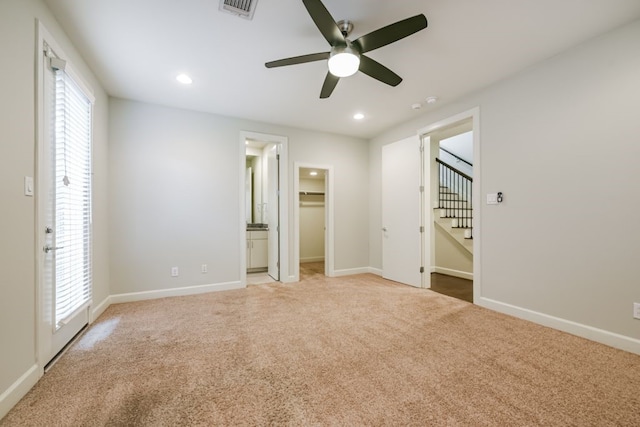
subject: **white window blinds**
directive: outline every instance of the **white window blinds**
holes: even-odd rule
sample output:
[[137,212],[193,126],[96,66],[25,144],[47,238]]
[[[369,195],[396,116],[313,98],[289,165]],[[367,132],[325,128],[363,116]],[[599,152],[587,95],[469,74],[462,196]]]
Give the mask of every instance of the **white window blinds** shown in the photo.
[[55,188],[54,206],[55,214],[55,297],[55,324],[57,328],[65,324],[66,320],[91,300],[92,279],[91,256],[91,175],[92,103],[70,76],[62,70],[55,70],[55,130],[54,134]]

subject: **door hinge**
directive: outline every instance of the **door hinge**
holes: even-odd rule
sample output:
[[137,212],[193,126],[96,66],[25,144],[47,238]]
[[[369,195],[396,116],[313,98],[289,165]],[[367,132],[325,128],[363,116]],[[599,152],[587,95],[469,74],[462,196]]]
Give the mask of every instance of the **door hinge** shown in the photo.
[[276,154],[276,160],[280,160],[280,155],[278,154]]
[[425,188],[422,184],[419,188],[419,190],[422,194],[423,193]]
[[424,273],[424,267],[420,267],[420,273]]
[[420,226],[419,228],[419,232],[422,233],[424,233],[424,226]]

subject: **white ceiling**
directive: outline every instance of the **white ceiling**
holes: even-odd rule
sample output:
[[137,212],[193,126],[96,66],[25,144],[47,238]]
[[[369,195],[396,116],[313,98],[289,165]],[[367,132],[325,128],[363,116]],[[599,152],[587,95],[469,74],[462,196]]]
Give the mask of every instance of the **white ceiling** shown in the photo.
[[[429,25],[426,30],[367,54],[404,78],[398,87],[390,87],[361,73],[341,80],[330,98],[321,100],[319,94],[326,72],[326,61],[269,69],[263,65],[268,61],[310,53],[328,51],[329,47],[309,16],[301,0],[258,0],[254,18],[250,21],[218,11],[219,0],[45,0],[69,36],[112,96],[295,127],[369,138],[392,126],[495,82],[584,41],[640,17],[640,0],[408,0],[392,2],[385,0],[323,0],[335,20],[348,19],[356,24],[350,40],[402,19],[421,13],[426,15]],[[181,72],[189,73],[194,82],[191,86],[181,86],[174,77]],[[440,100],[435,106],[423,104],[426,97],[436,95]],[[363,112],[367,117],[358,123],[351,118],[355,112]],[[410,108],[413,103],[423,103],[421,111]]]

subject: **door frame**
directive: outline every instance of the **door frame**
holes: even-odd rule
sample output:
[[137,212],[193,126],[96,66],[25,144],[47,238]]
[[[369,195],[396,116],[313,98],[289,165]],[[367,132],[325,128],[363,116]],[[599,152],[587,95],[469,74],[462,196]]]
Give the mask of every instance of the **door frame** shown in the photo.
[[[480,107],[475,107],[468,110],[438,121],[418,130],[418,135],[421,140],[429,139],[429,134],[457,124],[471,118],[473,137],[473,182],[472,186],[473,222],[473,301],[476,305],[482,296],[481,253],[481,208],[482,204],[480,140]],[[425,239],[423,253],[430,253],[430,257],[424,261],[429,261],[429,273],[433,265],[433,250],[434,241],[433,220],[433,195],[429,194],[425,199],[423,207],[425,214],[425,222],[430,225],[425,228],[429,230],[430,238]],[[425,188],[430,190],[431,164],[430,159],[425,162]],[[430,150],[430,146],[425,145],[425,156]]]
[[[46,105],[45,92],[44,53],[45,43],[61,58],[67,61],[65,71],[90,99],[93,104],[94,100],[91,88],[69,60],[65,52],[41,21],[37,20],[37,31],[35,97],[35,125],[36,129],[35,142],[35,244],[35,276],[36,280],[35,293],[36,298],[35,329],[35,355],[40,377],[44,373],[45,367],[55,361],[82,330],[75,330],[72,336],[68,331],[62,332],[65,343],[57,354],[51,354],[52,348],[56,341],[51,332],[54,326],[47,317],[52,314],[53,300],[52,290],[48,288],[46,274],[45,257],[43,253],[43,249],[47,242],[47,235],[44,230],[49,224],[48,210],[50,202],[49,198],[50,176],[44,176],[50,166],[51,156],[47,151],[51,146],[49,140],[51,136],[47,129],[49,125],[45,120],[50,119],[49,114],[45,111]],[[90,325],[93,321],[93,303],[91,299],[86,304],[76,310],[72,327]],[[85,318],[75,315],[85,311]]]
[[247,131],[240,131],[238,147],[239,163],[239,239],[240,257],[239,275],[241,285],[246,287],[247,283],[246,230],[246,206],[245,187],[246,175],[245,171],[246,159],[246,139],[252,139],[280,145],[279,170],[280,191],[279,206],[279,225],[280,267],[279,272],[280,282],[288,282],[293,281],[290,274],[289,259],[290,250],[289,239],[289,214],[288,203],[289,199],[288,184],[288,137],[284,136]]
[[294,247],[293,252],[294,281],[300,281],[300,214],[299,204],[300,202],[299,193],[300,168],[306,168],[322,170],[326,171],[325,184],[325,276],[330,277],[335,277],[334,252],[334,171],[332,165],[325,165],[297,162],[294,163],[293,216],[294,227],[293,232]]

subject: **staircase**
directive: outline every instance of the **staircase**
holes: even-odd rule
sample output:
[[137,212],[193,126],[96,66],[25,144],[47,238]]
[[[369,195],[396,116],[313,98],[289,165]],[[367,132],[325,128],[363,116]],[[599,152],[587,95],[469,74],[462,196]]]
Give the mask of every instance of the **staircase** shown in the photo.
[[469,253],[473,254],[473,227],[472,186],[472,178],[437,158],[435,159],[439,166],[439,172],[440,182],[437,207],[435,207],[434,218],[435,225],[439,227],[450,235]]

